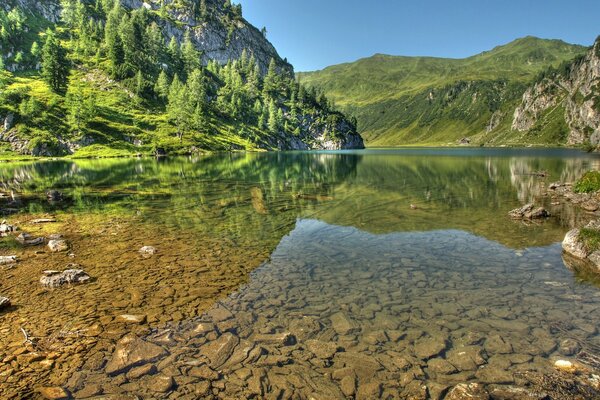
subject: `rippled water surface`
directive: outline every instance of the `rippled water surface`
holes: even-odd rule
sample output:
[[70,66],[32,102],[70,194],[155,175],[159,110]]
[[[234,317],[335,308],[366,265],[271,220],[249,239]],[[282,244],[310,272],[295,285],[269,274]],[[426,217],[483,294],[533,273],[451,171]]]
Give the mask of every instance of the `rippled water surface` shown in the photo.
[[[456,384],[476,382],[493,394],[531,386],[522,373],[550,374],[558,357],[596,368],[600,353],[599,317],[600,293],[597,278],[572,273],[562,261],[560,242],[570,226],[591,217],[543,196],[549,182],[572,182],[588,169],[600,167],[599,157],[568,150],[451,149],[409,149],[322,153],[237,154],[174,159],[62,161],[0,165],[3,192],[16,196],[0,200],[8,221],[35,236],[64,235],[71,247],[68,252],[55,254],[42,247],[22,248],[9,238],[1,239],[0,255],[19,255],[18,264],[0,268],[0,296],[10,297],[13,306],[0,314],[0,398],[38,398],[40,387],[60,387],[73,398],[270,398],[424,398],[443,399]],[[47,290],[38,282],[43,270],[63,270],[75,263],[94,278],[87,284]],[[544,205],[555,215],[545,222],[532,224],[508,219],[507,212],[529,201]],[[65,194],[63,202],[48,202],[44,193],[53,188]],[[144,245],[155,246],[157,253],[146,258],[137,251]],[[57,223],[32,224],[33,218],[55,216]]]

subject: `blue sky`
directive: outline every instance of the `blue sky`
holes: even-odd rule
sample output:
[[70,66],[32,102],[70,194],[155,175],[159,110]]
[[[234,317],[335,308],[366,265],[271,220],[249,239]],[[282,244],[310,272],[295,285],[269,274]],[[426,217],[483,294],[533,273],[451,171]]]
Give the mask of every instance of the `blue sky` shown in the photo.
[[297,71],[308,71],[381,53],[396,55],[423,55],[460,58],[470,56],[527,35],[561,39],[571,43],[591,45],[600,32],[600,0],[386,0],[240,0],[245,18],[259,28],[266,26],[269,40],[273,43],[282,57],[287,57]]

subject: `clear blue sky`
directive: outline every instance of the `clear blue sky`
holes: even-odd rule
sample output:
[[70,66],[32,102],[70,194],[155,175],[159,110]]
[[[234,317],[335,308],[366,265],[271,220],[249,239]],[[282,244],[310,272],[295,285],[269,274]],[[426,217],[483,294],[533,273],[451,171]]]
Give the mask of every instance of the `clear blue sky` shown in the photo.
[[273,43],[282,57],[287,57],[297,71],[308,71],[381,53],[396,55],[423,55],[460,58],[470,56],[527,35],[564,40],[571,43],[591,45],[600,32],[600,0],[319,0],[238,0],[242,5],[245,18],[260,29],[266,25],[269,40]]

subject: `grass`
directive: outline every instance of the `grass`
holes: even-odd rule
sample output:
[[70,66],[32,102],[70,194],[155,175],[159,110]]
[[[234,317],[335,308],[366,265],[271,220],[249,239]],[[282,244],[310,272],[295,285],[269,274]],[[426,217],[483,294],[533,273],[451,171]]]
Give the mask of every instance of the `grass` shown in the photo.
[[592,193],[600,190],[600,171],[590,171],[585,174],[575,183],[574,188],[575,193]]
[[[502,109],[504,104],[513,104],[519,99],[527,86],[540,72],[551,66],[555,67],[584,53],[587,48],[558,41],[526,37],[466,59],[449,59],[426,57],[400,57],[384,55],[377,55],[350,63],[333,66],[320,71],[298,74],[299,80],[308,86],[322,89],[341,110],[358,118],[360,131],[369,146],[390,146],[415,143],[443,143],[454,142],[463,137],[479,135],[482,142],[491,141],[492,136],[484,138],[487,125],[493,113]],[[502,129],[493,134],[506,134],[512,114],[506,111],[502,123]],[[513,135],[506,140],[519,142],[520,138]]]
[[579,239],[583,242],[585,248],[588,252],[592,253],[600,249],[600,231],[593,229],[585,228],[580,229]]

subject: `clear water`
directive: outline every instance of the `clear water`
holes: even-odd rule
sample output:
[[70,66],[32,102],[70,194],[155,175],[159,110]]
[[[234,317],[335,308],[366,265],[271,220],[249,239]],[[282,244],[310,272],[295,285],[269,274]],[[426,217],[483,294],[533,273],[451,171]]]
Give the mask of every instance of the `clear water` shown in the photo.
[[[0,295],[10,297],[17,306],[1,314],[4,351],[0,368],[0,391],[7,399],[33,396],[40,383],[63,386],[78,398],[112,394],[148,398],[351,398],[441,398],[457,383],[477,382],[489,388],[527,385],[519,373],[530,371],[549,374],[556,358],[584,361],[600,353],[599,318],[600,291],[594,277],[577,276],[564,266],[559,243],[570,226],[588,218],[564,204],[552,204],[543,195],[546,186],[553,181],[573,181],[588,169],[600,167],[600,158],[575,151],[546,149],[386,149],[346,152],[215,155],[188,159],[67,161],[0,165],[0,173],[5,189],[19,192],[18,213],[8,218],[27,223],[28,219],[51,212],[63,225],[40,228],[39,235],[58,228],[73,244],[73,255],[35,254],[35,249],[0,249],[0,255],[19,253],[23,260],[15,269],[0,270]],[[122,336],[132,332],[147,342],[162,346],[170,354],[154,361],[152,371],[107,375],[107,362],[115,358],[115,346]],[[89,284],[50,291],[38,288],[39,273],[45,269],[58,269],[70,262],[79,263],[95,280]],[[537,225],[511,221],[506,212],[527,202],[546,205],[556,217]],[[19,353],[20,326],[40,341],[28,351],[43,355],[30,363]],[[63,203],[49,204],[42,193],[54,187],[68,195]],[[227,337],[236,345],[220,354],[225,362],[215,361],[214,349]],[[157,247],[157,255],[143,259],[136,251],[144,244]],[[36,367],[52,351],[60,354],[50,369]],[[144,315],[144,322],[132,325],[118,318],[124,314]],[[217,373],[197,373],[206,363]],[[537,171],[546,171],[548,178],[537,177]]]

